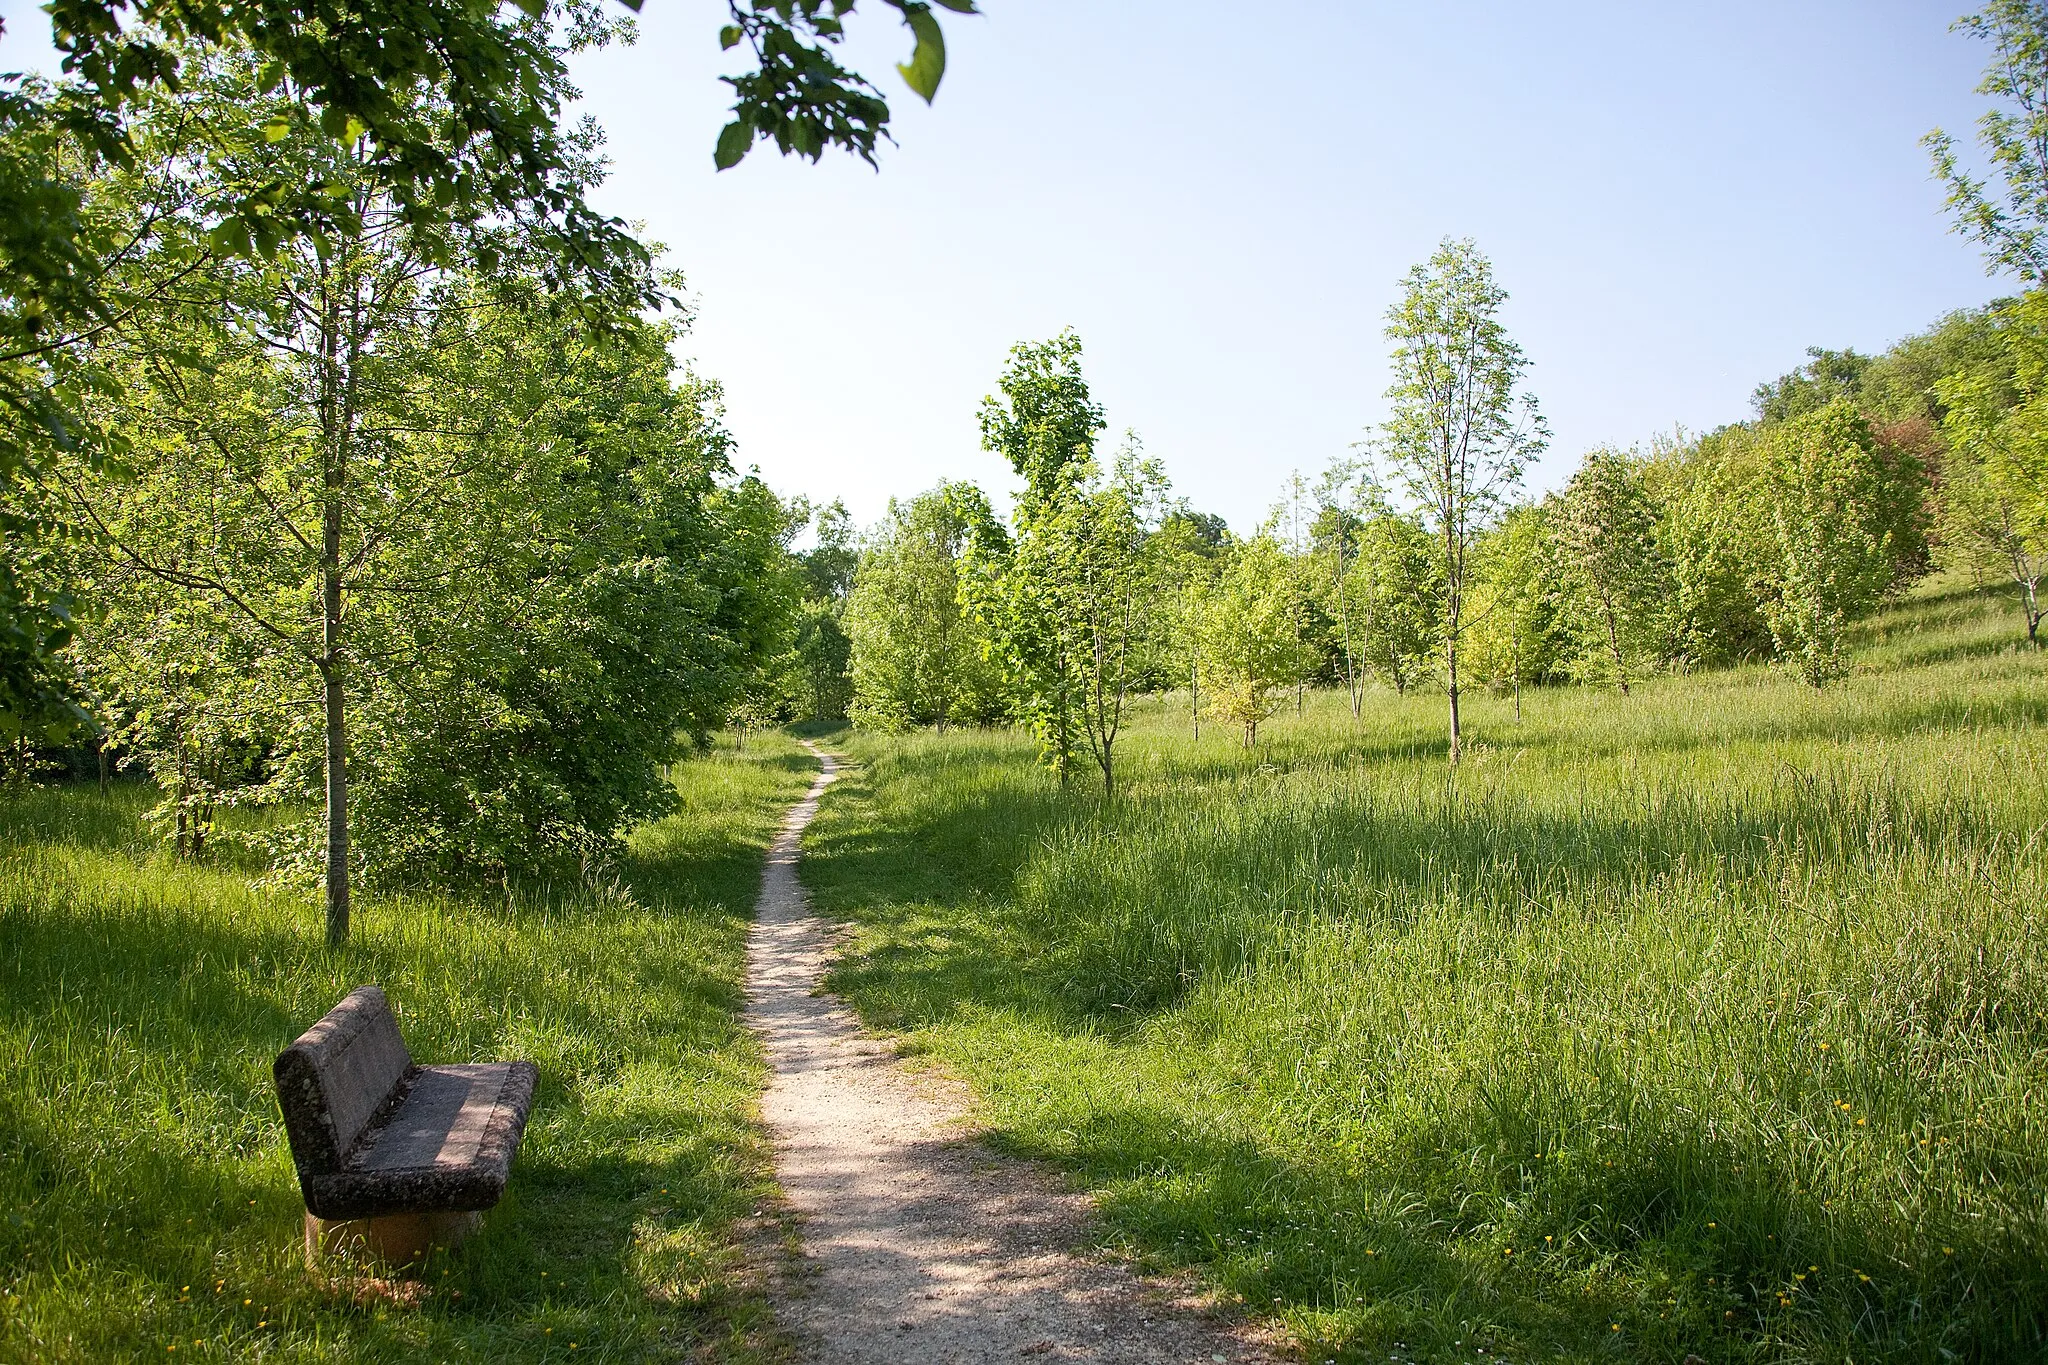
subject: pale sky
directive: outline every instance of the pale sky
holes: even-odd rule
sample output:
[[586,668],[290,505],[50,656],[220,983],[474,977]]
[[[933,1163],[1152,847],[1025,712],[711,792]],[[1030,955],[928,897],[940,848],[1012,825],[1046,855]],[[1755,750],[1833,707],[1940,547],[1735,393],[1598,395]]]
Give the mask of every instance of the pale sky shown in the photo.
[[[714,173],[710,150],[729,103],[715,31],[725,7],[700,0],[646,0],[638,46],[577,59],[586,108],[606,126],[616,167],[600,206],[643,224],[687,274],[700,316],[684,353],[724,384],[740,457],[785,492],[844,498],[862,522],[942,478],[972,478],[998,493],[1014,482],[1006,465],[979,450],[975,413],[1013,343],[1076,327],[1114,434],[1133,426],[1193,504],[1251,530],[1294,468],[1313,474],[1384,416],[1384,315],[1401,276],[1445,235],[1474,237],[1512,296],[1504,320],[1533,360],[1529,379],[1555,434],[1531,488],[1561,483],[1585,448],[1744,418],[1753,386],[1798,364],[1808,344],[1871,350],[2003,291],[1970,245],[1950,234],[1918,139],[1937,124],[1967,139],[1984,102],[1972,93],[1987,51],[1948,29],[1960,0],[1732,0],[1684,4],[1332,0],[984,0],[985,17],[946,17],[950,66],[936,105],[927,111],[894,74],[909,37],[876,0],[854,17],[850,62],[881,84],[897,114],[879,174],[840,153],[815,166],[760,148],[735,171]],[[33,63],[47,25],[18,0],[6,0],[5,66]]]

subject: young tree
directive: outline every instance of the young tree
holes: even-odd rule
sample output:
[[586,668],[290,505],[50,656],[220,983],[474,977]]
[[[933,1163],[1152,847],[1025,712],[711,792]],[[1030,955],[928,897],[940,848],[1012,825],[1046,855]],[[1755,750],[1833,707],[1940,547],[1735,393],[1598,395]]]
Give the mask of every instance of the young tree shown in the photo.
[[1774,536],[1772,571],[1762,606],[1780,656],[1804,682],[1817,686],[1846,670],[1841,644],[1847,624],[1874,606],[1891,584],[1892,546],[1885,516],[1884,472],[1869,426],[1846,399],[1838,399],[1823,408],[1771,430],[1766,443],[1768,461],[1764,491]]
[[1270,533],[1235,544],[1204,598],[1200,634],[1204,673],[1209,679],[1209,705],[1215,714],[1242,727],[1244,748],[1256,745],[1258,725],[1278,709],[1277,691],[1293,683],[1301,664],[1301,650],[1296,638],[1286,553]]
[[2048,280],[2048,171],[2048,14],[2036,0],[1994,0],[1979,11],[1957,20],[1954,27],[1991,43],[1994,52],[1976,92],[1998,102],[1979,120],[1979,141],[2005,185],[2001,196],[1963,170],[1952,137],[1937,128],[1922,140],[1932,156],[1936,177],[1947,189],[1956,232],[1973,239],[1984,249],[1989,273],[2011,273],[2033,285]]
[[1427,671],[1430,655],[1440,647],[1441,593],[1432,536],[1415,518],[1397,511],[1376,490],[1362,502],[1357,533],[1357,550],[1347,581],[1347,599],[1355,605],[1359,655],[1364,668],[1403,696]]
[[1055,620],[1073,638],[1061,651],[1078,673],[1082,731],[1102,774],[1105,799],[1115,796],[1114,752],[1130,690],[1143,677],[1148,597],[1153,571],[1152,537],[1168,485],[1156,461],[1143,460],[1135,433],[1128,433],[1114,469],[1104,476],[1091,461],[1065,467],[1072,477],[1072,487],[1047,507],[1020,540],[1012,573],[1039,578],[1055,608]]
[[1944,469],[1942,528],[1949,558],[1992,562],[2018,586],[2029,643],[2038,645],[2042,608],[2038,590],[2044,559],[2048,559],[2048,295],[2037,290],[2002,312],[2000,334],[2012,367],[2012,395],[1987,375],[1959,372],[1936,386],[1947,411],[1942,427],[1951,451]]
[[1512,691],[1517,722],[1522,719],[1522,687],[1552,677],[1561,654],[1559,601],[1562,595],[1550,515],[1543,505],[1525,505],[1511,509],[1478,545],[1474,634],[1469,657],[1474,670],[1492,689]]
[[1202,691],[1199,631],[1203,598],[1228,545],[1228,531],[1219,518],[1191,512],[1183,503],[1167,513],[1146,547],[1151,566],[1149,634],[1152,663],[1149,671],[1158,686],[1168,687],[1185,678],[1189,689],[1189,714],[1193,738],[1199,741]]
[[1475,541],[1506,505],[1529,459],[1542,450],[1548,434],[1532,395],[1518,392],[1528,362],[1520,346],[1510,339],[1497,317],[1507,293],[1494,282],[1491,265],[1472,242],[1446,239],[1428,262],[1413,269],[1404,281],[1402,300],[1389,310],[1386,337],[1393,342],[1394,382],[1387,392],[1394,412],[1383,426],[1378,448],[1417,505],[1435,542],[1441,597],[1442,656],[1449,703],[1450,758],[1455,763],[1461,754],[1459,651],[1465,630],[1470,561]]
[[886,730],[931,723],[942,728],[959,718],[964,701],[974,718],[983,718],[975,701],[990,691],[984,638],[962,605],[961,564],[978,521],[992,516],[979,489],[966,483],[944,483],[906,503],[891,502],[888,519],[872,534],[860,560],[845,615],[852,648],[853,716],[858,724]]
[[1355,613],[1357,606],[1347,588],[1347,580],[1357,562],[1363,519],[1361,511],[1375,492],[1369,472],[1353,460],[1333,460],[1314,487],[1315,515],[1312,530],[1313,554],[1320,564],[1316,582],[1327,600],[1334,627],[1335,645],[1354,724],[1360,720],[1368,672]]
[[1001,397],[985,397],[980,412],[983,449],[1002,455],[1026,482],[1015,509],[1016,542],[1003,545],[1003,561],[981,556],[971,592],[977,613],[995,644],[1018,703],[1038,736],[1041,756],[1064,783],[1071,771],[1080,731],[1083,694],[1075,637],[1057,590],[1057,528],[1093,455],[1095,437],[1105,424],[1081,371],[1082,344],[1071,328],[1049,341],[1014,345],[999,382]]
[[[629,18],[608,19],[599,0],[522,0],[511,7],[460,0],[362,0],[259,6],[168,0],[56,0],[46,7],[65,66],[62,82],[0,77],[0,481],[38,482],[45,462],[80,450],[90,457],[119,453],[117,442],[95,428],[83,396],[105,384],[93,348],[155,297],[134,292],[127,264],[154,236],[149,221],[110,231],[87,203],[78,165],[147,170],[154,155],[137,135],[159,104],[196,84],[195,71],[226,54],[259,66],[263,92],[285,91],[290,107],[244,123],[268,139],[321,143],[314,156],[358,155],[408,229],[430,234],[512,222],[545,245],[542,279],[559,300],[600,323],[666,302],[646,249],[621,222],[588,206],[588,138],[559,124],[564,103],[573,100],[565,54],[631,33]],[[737,98],[713,156],[720,169],[737,163],[760,136],[812,161],[836,145],[873,162],[891,112],[878,90],[833,57],[854,0],[731,0],[719,42],[753,57],[752,69],[726,78]],[[201,219],[207,255],[235,254],[259,266],[282,245],[323,245],[354,230],[351,196],[259,176],[216,183]],[[0,558],[0,729],[61,727],[72,702],[52,692],[51,656],[68,636],[63,589],[24,587],[15,555]],[[945,42],[934,8],[973,14],[973,0],[884,0],[913,32],[914,51],[898,72],[929,103],[946,69]],[[12,542],[38,526],[19,519],[3,526]]]
[[1598,673],[1607,672],[1623,695],[1630,694],[1630,675],[1655,654],[1661,639],[1661,615],[1669,597],[1669,573],[1658,544],[1660,510],[1645,483],[1639,458],[1604,446],[1589,453],[1557,501],[1554,518],[1562,550],[1574,622]]

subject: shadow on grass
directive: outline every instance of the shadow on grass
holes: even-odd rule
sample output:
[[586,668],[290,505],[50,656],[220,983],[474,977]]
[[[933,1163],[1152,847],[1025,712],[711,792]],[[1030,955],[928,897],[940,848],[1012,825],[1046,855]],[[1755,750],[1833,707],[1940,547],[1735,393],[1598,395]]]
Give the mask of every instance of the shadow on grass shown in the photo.
[[[320,945],[318,907],[299,897],[253,891],[238,877],[165,859],[134,826],[143,799],[103,803],[93,792],[37,792],[0,809],[0,1151],[0,1258],[19,1297],[0,1318],[0,1359],[56,1339],[79,1361],[126,1358],[191,1340],[235,1358],[271,1350],[316,1362],[557,1359],[575,1341],[580,1358],[749,1360],[766,1319],[735,1269],[727,1227],[766,1194],[766,1158],[749,1117],[759,1061],[738,1017],[745,936],[769,828],[816,764],[802,753],[764,752],[733,763],[743,777],[688,793],[684,815],[647,833],[618,871],[627,895],[600,891],[513,899],[415,895],[365,899],[352,945],[335,955]],[[301,1206],[268,1074],[272,1057],[352,987],[371,980],[389,989],[411,1049],[422,1062],[528,1055],[541,1065],[542,1084],[509,1192],[476,1239],[429,1267],[418,1290],[366,1298],[360,1277],[307,1274],[296,1253]]]
[[[993,1140],[1015,1153],[1061,1163],[1099,1193],[1109,1237],[1154,1265],[1199,1265],[1255,1308],[1286,1316],[1317,1358],[1363,1359],[1382,1350],[1560,1352],[1571,1358],[1752,1360],[1822,1340],[1882,1358],[2019,1358],[2048,1344],[2037,1245],[2025,1229],[1958,1223],[1946,1252],[1899,1245],[1890,1209],[1834,1210],[1685,1111],[1540,1114],[1479,1087],[1464,1107],[1409,1123],[1394,1151],[1361,1152],[1302,1138],[1314,1117],[1290,1115],[1285,1083],[1211,1104],[1199,1097],[1229,1078],[1205,1075],[1192,1102],[1147,1102],[1140,1091],[1179,1083],[1144,1070],[1211,1072],[1222,1063],[1192,1043],[1183,1062],[1121,1059],[1200,982],[1239,971],[1280,886],[1299,897],[1302,870],[1320,860],[1400,899],[1453,895],[1511,921],[1574,908],[1569,884],[1640,888],[1687,866],[1734,880],[1780,867],[1801,849],[1824,861],[1858,863],[1902,850],[1986,849],[2000,837],[1975,811],[1920,801],[1898,785],[1839,782],[1793,773],[1765,794],[1693,793],[1623,816],[1593,808],[1564,816],[1512,801],[1446,800],[1435,816],[1366,801],[1313,804],[1276,822],[1214,813],[1183,843],[1156,835],[1177,813],[1171,791],[1100,808],[1024,771],[993,781],[986,756],[922,745],[846,770],[808,844],[803,876],[823,909],[862,926],[861,948],[830,979],[876,1025],[949,1039],[986,1086],[1073,1093],[1013,1096]],[[1558,1132],[1624,1132],[1627,1139],[1559,1161]],[[1199,758],[1170,774],[1245,776]],[[1102,857],[1034,857],[1093,839]],[[1338,901],[1310,907],[1331,919],[1358,913]]]

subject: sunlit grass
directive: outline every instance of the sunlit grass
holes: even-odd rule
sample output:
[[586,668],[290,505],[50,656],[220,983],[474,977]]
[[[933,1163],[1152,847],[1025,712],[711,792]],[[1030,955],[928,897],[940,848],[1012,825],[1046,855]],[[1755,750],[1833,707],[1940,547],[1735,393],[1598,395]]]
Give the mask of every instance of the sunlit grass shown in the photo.
[[1441,697],[1373,695],[1356,728],[1342,696],[1320,695],[1263,728],[1254,754],[1210,725],[1195,743],[1173,697],[1146,706],[1128,745],[1126,794],[1107,809],[1086,789],[1057,793],[1010,733],[841,740],[860,763],[827,800],[805,872],[823,904],[861,930],[836,980],[872,1020],[904,1031],[970,1079],[1000,1141],[1069,1166],[1100,1194],[1109,1239],[1154,1264],[1192,1265],[1290,1327],[1318,1359],[1586,1359],[1835,1361],[2029,1358],[2048,1347],[2048,663],[2020,647],[2003,597],[1928,592],[1864,629],[1857,675],[1817,693],[1763,667],[1654,681],[1632,698],[1562,688],[1527,693],[1519,725],[1507,699],[1472,698],[1469,761],[1447,769]]
[[[782,807],[800,793],[815,764],[787,739],[760,737],[676,769],[685,811],[639,833],[613,884],[538,890],[512,898],[419,895],[370,898],[359,906],[354,942],[339,956],[322,948],[318,904],[308,896],[263,888],[225,863],[192,867],[170,858],[137,821],[149,800],[134,788],[43,790],[0,803],[0,1360],[92,1363],[137,1359],[327,1362],[748,1359],[765,1336],[763,1307],[740,1277],[728,1228],[770,1188],[767,1161],[749,1117],[762,1072],[738,1015],[746,929],[764,849]],[[421,1288],[305,1268],[299,1240],[302,1208],[269,1076],[273,1055],[352,987],[373,980],[389,991],[414,1054],[427,1062],[526,1057],[540,1064],[542,1084],[508,1195],[476,1239],[428,1270]]]

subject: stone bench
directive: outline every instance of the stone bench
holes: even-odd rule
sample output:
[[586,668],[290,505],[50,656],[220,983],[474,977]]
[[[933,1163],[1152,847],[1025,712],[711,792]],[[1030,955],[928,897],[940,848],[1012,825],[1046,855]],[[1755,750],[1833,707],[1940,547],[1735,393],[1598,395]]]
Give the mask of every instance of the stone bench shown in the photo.
[[382,989],[366,985],[354,991],[275,1059],[274,1078],[307,1210],[308,1253],[354,1239],[393,1263],[417,1260],[431,1247],[458,1242],[503,1195],[532,1101],[538,1069],[528,1061],[422,1067],[413,1063]]

